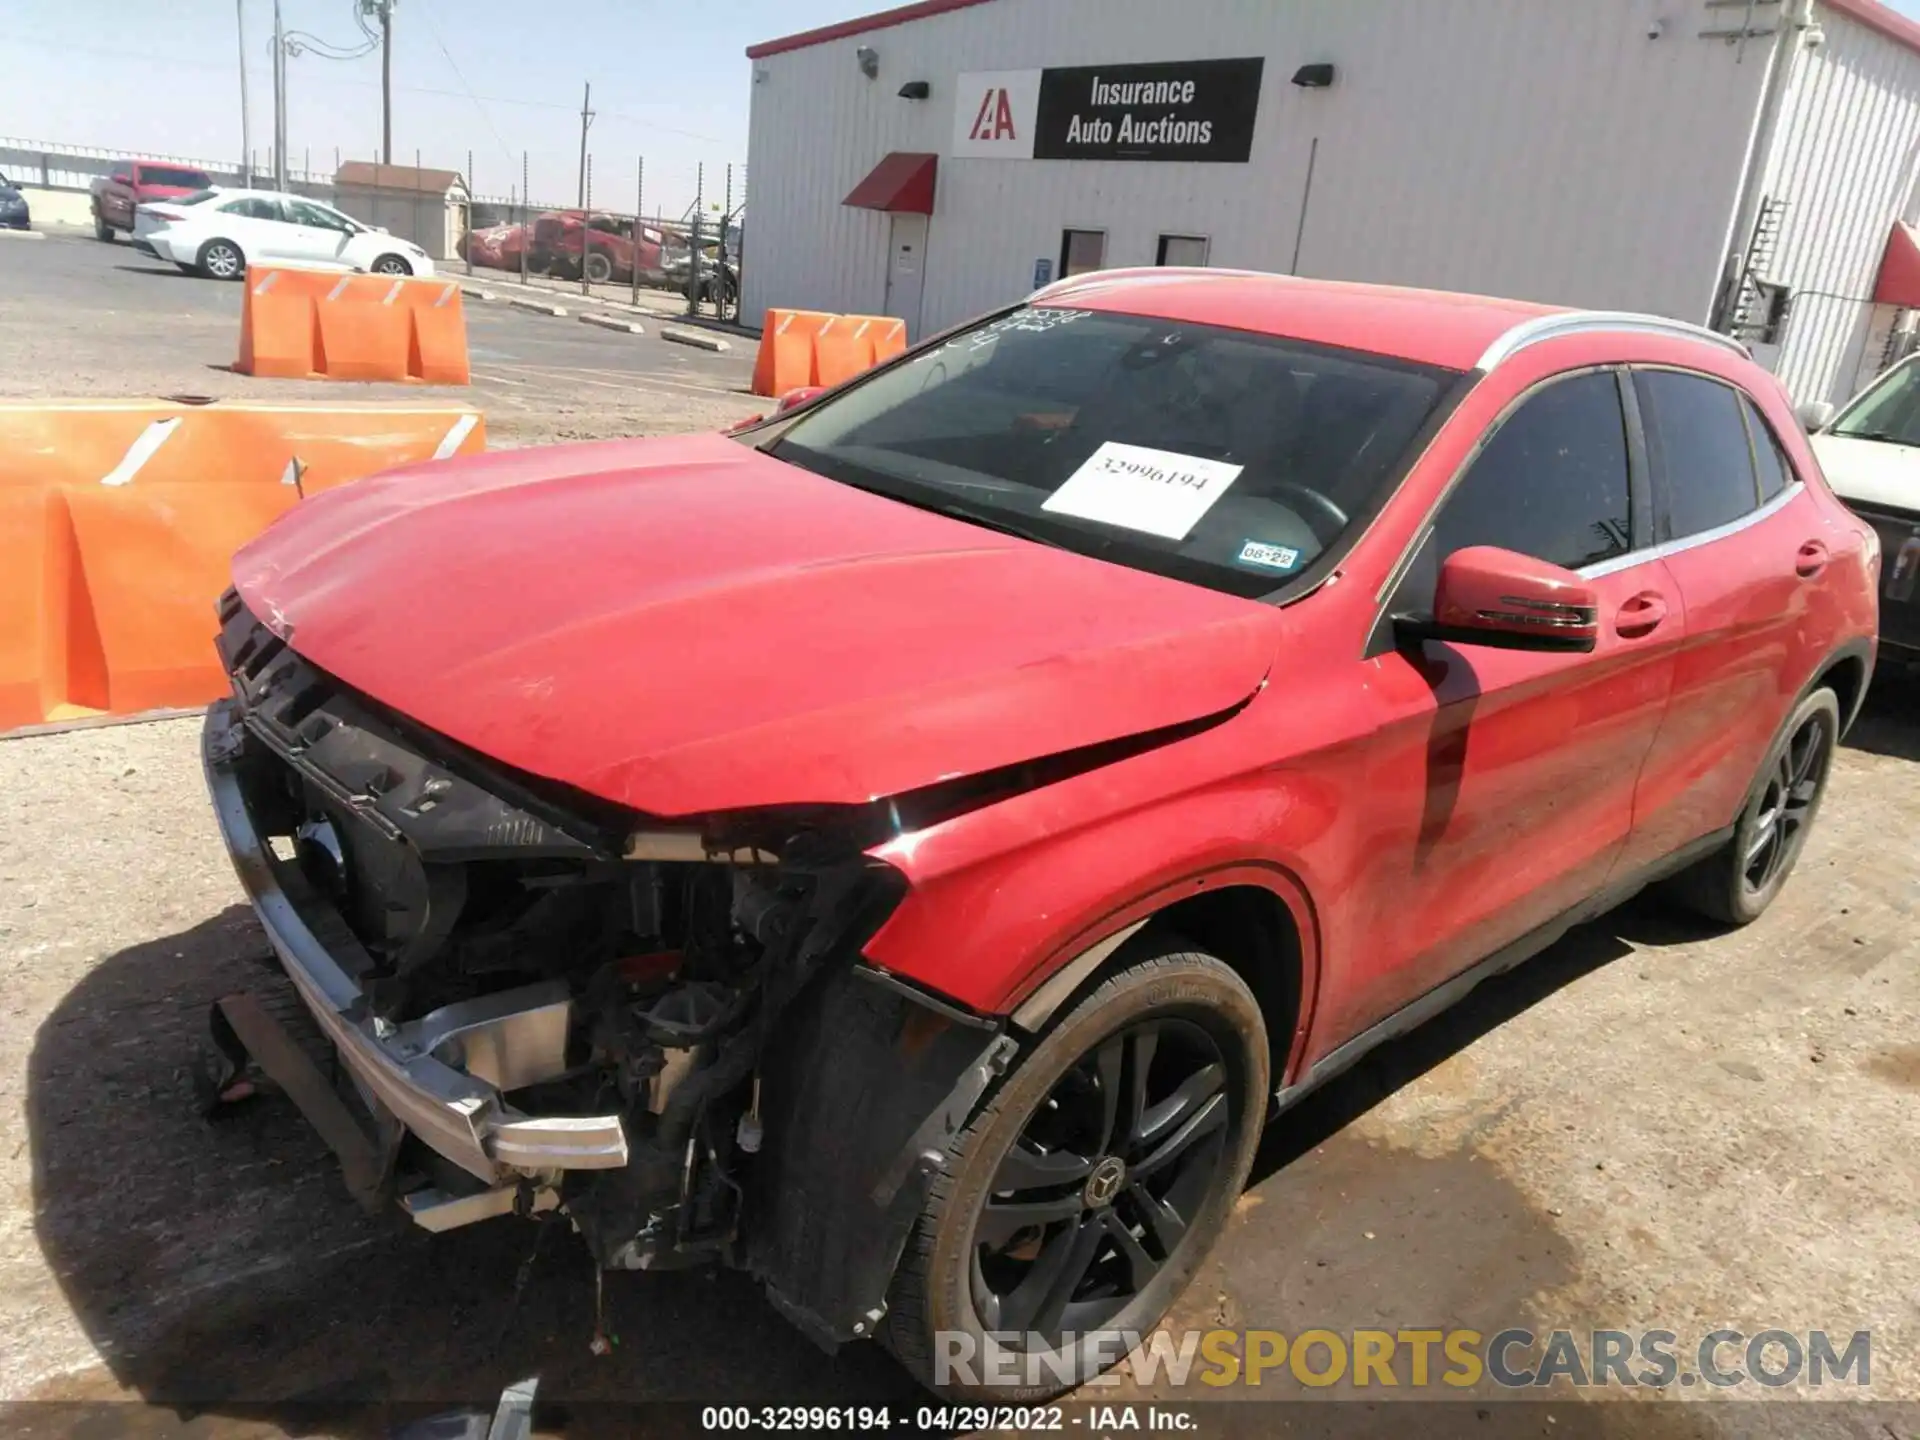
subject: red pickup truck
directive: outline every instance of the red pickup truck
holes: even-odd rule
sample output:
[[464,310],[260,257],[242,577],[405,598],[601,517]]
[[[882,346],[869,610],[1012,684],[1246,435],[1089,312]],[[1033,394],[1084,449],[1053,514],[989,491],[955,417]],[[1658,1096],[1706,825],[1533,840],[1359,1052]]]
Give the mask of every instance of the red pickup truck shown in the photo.
[[180,196],[211,187],[212,182],[206,172],[196,168],[165,162],[135,161],[116,164],[109,174],[93,181],[91,206],[96,238],[111,242],[115,230],[132,231],[134,227],[134,210],[138,205]]

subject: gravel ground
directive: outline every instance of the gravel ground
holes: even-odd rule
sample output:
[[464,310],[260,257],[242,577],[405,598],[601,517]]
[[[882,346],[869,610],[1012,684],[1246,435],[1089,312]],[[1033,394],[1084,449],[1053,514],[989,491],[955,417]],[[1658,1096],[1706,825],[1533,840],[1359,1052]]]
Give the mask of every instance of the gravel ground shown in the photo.
[[[1920,1398],[1920,1161],[1910,1143],[1920,1078],[1912,815],[1920,802],[1914,687],[1883,681],[1837,766],[1817,833],[1779,904],[1746,932],[1711,935],[1646,898],[1572,936],[1320,1094],[1274,1134],[1224,1247],[1176,1310],[1175,1327],[1570,1327],[1872,1330],[1874,1398]],[[608,1284],[615,1357],[591,1359],[590,1274],[570,1242],[549,1246],[516,1312],[509,1297],[531,1228],[502,1221],[436,1239],[356,1212],[304,1124],[277,1099],[215,1126],[196,1116],[191,1073],[211,998],[265,980],[265,947],[217,843],[198,777],[196,722],[172,720],[0,741],[0,971],[7,999],[0,1013],[0,1163],[12,1203],[0,1209],[0,1399],[134,1398],[289,1426],[325,1399],[394,1406],[486,1395],[529,1370],[573,1401],[684,1398],[918,1403],[899,1370],[867,1346],[826,1362],[736,1275],[616,1276]],[[1653,1417],[1636,1405],[1583,1410],[1639,1434]],[[1688,1427],[1726,1407],[1663,1406]],[[1826,1410],[1808,1406],[1784,1433],[1806,1433]],[[1125,1377],[1114,1398],[1157,1393]]]

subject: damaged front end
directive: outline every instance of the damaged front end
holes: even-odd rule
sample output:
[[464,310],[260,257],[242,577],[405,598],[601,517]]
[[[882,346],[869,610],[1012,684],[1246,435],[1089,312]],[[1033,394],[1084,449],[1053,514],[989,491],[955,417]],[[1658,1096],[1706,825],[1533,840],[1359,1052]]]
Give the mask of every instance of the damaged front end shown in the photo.
[[[382,1188],[428,1229],[444,1229],[504,1213],[562,1210],[605,1268],[659,1268],[715,1258],[760,1272],[822,1339],[865,1333],[906,1232],[917,1153],[952,1130],[942,1107],[968,1078],[1000,1036],[998,1024],[942,1005],[860,965],[859,948],[901,898],[902,878],[863,853],[862,837],[822,816],[758,816],[695,827],[660,827],[598,800],[504,768],[407,722],[317,670],[255,619],[231,591],[222,603],[220,647],[235,693],[208,712],[204,750],[208,783],[232,858],[288,976],[339,1057],[341,1073],[383,1148]],[[837,1226],[863,1232],[844,1242],[874,1251],[863,1263],[808,1277],[823,1234]]]

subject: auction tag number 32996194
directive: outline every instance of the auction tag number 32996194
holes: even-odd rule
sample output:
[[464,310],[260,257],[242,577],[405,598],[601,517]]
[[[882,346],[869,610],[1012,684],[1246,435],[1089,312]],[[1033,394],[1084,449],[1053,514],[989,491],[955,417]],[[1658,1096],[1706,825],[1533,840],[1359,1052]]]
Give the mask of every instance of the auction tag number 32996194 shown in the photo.
[[1132,529],[1173,540],[1183,539],[1240,475],[1243,466],[1149,448],[1107,441],[1042,504],[1045,511]]

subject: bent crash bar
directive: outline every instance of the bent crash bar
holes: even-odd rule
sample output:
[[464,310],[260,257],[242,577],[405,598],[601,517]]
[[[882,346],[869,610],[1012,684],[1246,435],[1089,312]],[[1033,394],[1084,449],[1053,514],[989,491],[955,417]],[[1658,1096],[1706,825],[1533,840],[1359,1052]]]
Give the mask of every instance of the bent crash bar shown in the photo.
[[352,1075],[396,1120],[442,1156],[491,1186],[510,1188],[520,1176],[572,1169],[618,1169],[628,1162],[628,1148],[619,1116],[530,1117],[509,1106],[496,1086],[439,1058],[434,1051],[455,1034],[466,1043],[451,1048],[473,1055],[486,1053],[485,1033],[544,1012],[549,1018],[561,997],[545,984],[518,992],[528,1003],[516,1012],[495,995],[475,1004],[486,1011],[460,1020],[443,1010],[401,1026],[377,1023],[355,981],[327,951],[280,884],[273,859],[248,810],[235,766],[247,735],[231,700],[210,707],[203,732],[203,763],[215,812],[236,872],[289,978]]

